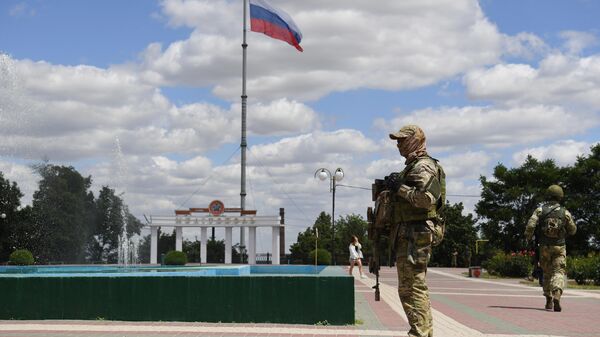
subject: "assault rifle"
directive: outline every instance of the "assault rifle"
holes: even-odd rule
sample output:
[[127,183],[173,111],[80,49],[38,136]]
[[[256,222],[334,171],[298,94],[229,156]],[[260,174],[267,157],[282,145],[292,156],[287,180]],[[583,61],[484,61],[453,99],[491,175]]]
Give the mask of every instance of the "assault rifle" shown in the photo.
[[369,263],[369,272],[376,276],[376,283],[373,287],[375,290],[375,300],[380,301],[379,277],[380,263],[380,254],[383,249],[382,244],[382,236],[389,236],[391,225],[391,200],[392,196],[398,189],[402,183],[400,173],[393,173],[382,179],[376,179],[372,187],[372,199],[375,203],[375,207],[368,207],[367,211],[368,231],[368,237],[371,243],[372,253]]
[[539,286],[543,286],[543,271],[539,264],[540,262],[541,254],[539,240],[541,234],[539,227],[541,226],[536,226],[533,239],[531,243],[531,247],[529,247],[533,250],[534,254],[532,263],[533,267],[532,273],[531,277],[538,279]]
[[379,251],[378,247],[379,241],[379,233],[374,227],[375,222],[375,218],[372,207],[368,207],[367,211],[368,229],[368,238],[371,242],[372,248],[372,254],[369,260],[369,272],[376,276],[376,284],[371,288],[375,289],[375,301],[380,301],[379,276],[380,265],[379,262]]

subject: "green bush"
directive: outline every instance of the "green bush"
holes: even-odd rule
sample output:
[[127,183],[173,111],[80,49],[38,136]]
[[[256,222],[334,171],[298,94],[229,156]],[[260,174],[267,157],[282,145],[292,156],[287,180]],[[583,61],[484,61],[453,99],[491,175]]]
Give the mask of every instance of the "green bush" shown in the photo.
[[528,252],[523,252],[506,254],[502,252],[497,253],[484,264],[484,266],[491,275],[496,275],[508,277],[524,277],[529,275],[532,269],[531,258],[532,258]]
[[33,256],[31,252],[25,249],[19,249],[21,250],[17,250],[10,254],[9,259],[9,264],[14,265],[18,265],[22,266],[26,265],[30,265],[34,264],[34,260]]
[[[320,265],[330,265],[332,260],[331,254],[327,250],[320,248],[316,250],[317,258],[317,264]],[[312,264],[315,260],[315,250],[311,250],[309,254],[309,258]]]
[[591,256],[587,257],[567,257],[567,276],[572,279],[574,279],[577,283],[581,285],[586,284],[593,282],[596,284],[600,284],[600,256]]
[[167,265],[185,265],[187,262],[187,256],[184,252],[180,251],[169,251],[165,256],[164,260],[164,264]]

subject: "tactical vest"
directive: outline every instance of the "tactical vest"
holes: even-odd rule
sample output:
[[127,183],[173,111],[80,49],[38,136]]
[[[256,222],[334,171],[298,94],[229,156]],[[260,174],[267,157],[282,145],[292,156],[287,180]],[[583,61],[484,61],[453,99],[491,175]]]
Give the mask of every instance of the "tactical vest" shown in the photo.
[[567,220],[565,214],[565,208],[557,204],[551,203],[542,205],[542,211],[539,217],[538,227],[539,225],[540,227],[539,231],[541,235],[540,240],[540,245],[555,246],[560,246],[565,245],[566,231],[566,224]]
[[405,168],[400,174],[401,180],[405,179],[407,174],[412,170],[419,161],[426,160],[432,160],[434,163],[437,170],[437,175],[432,177],[426,185],[424,190],[431,193],[437,199],[437,203],[429,209],[419,208],[413,206],[405,199],[396,195],[392,203],[393,211],[392,223],[402,223],[432,219],[437,217],[441,209],[445,204],[446,191],[445,180],[445,174],[442,168],[438,163],[438,160],[428,156],[424,156],[416,159]]

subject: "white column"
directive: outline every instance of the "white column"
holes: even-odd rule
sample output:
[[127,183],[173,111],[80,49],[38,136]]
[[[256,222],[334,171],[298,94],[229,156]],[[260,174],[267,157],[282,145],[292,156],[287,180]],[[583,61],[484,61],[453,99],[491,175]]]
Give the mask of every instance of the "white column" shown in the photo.
[[201,238],[200,255],[201,263],[207,263],[207,228],[205,227],[201,227]]
[[249,230],[248,237],[248,263],[251,264],[256,264],[256,227],[248,227],[248,232]]
[[279,226],[276,226],[272,227],[272,264],[275,265],[279,265],[280,263],[279,248],[280,243],[279,240],[279,230],[280,232]]
[[157,254],[158,234],[158,227],[152,225],[151,230],[151,244],[150,251],[151,249],[150,256],[150,263],[152,264],[156,264],[157,262]]
[[175,246],[175,250],[179,251],[183,251],[182,246],[182,227],[175,227],[176,237]]
[[227,264],[231,264],[232,262],[232,256],[231,252],[232,246],[232,227],[225,227],[225,259],[224,263]]

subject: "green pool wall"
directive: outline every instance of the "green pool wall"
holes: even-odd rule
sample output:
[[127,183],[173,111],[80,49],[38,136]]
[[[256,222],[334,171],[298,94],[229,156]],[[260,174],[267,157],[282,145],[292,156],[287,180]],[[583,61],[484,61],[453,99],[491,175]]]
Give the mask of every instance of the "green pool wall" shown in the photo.
[[316,275],[270,276],[200,276],[180,276],[78,277],[0,277],[0,287],[3,291],[0,307],[0,319],[75,319],[94,320],[98,319],[132,321],[191,321],[214,322],[257,322],[307,324],[322,322],[338,325],[354,324],[354,285],[352,276],[320,276]]

